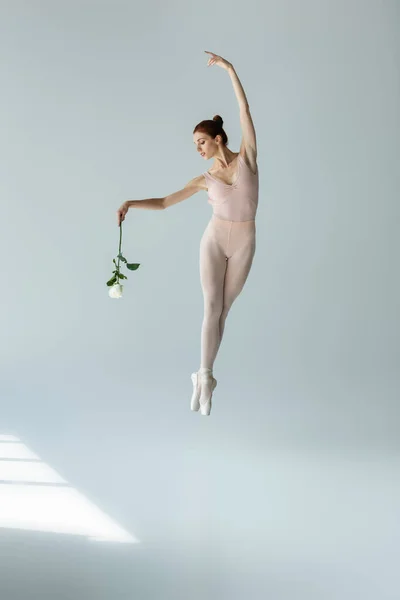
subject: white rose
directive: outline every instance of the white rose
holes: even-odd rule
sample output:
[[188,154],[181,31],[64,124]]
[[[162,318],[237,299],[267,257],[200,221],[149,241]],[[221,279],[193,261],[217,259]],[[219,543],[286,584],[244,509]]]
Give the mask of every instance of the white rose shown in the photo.
[[110,288],[109,292],[109,296],[112,298],[121,298],[122,296],[123,289],[123,285],[119,284],[115,284]]

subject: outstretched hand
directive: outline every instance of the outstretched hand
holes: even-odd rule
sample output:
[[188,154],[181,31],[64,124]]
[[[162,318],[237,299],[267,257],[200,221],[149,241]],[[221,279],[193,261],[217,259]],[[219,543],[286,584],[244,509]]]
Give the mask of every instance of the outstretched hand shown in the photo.
[[220,56],[217,55],[211,52],[206,51],[204,52],[212,56],[210,57],[208,61],[207,66],[211,66],[215,64],[227,70],[231,67],[232,67],[232,64]]
[[125,201],[117,211],[117,223],[119,227],[123,221],[125,220],[125,217],[129,209],[129,202],[127,201]]

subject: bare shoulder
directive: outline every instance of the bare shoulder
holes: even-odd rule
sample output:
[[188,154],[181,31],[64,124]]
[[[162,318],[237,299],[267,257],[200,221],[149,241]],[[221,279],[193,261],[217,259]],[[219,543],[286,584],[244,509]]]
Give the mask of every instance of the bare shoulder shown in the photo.
[[185,186],[185,188],[189,188],[187,187],[193,188],[197,191],[203,190],[207,190],[207,184],[204,175],[199,175],[189,181]]

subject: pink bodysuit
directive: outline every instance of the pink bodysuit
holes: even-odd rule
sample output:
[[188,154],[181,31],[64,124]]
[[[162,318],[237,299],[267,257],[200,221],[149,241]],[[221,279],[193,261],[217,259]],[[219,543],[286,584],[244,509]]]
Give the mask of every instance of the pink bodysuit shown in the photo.
[[255,220],[258,202],[259,185],[258,168],[255,174],[251,170],[241,155],[239,154],[237,158],[237,175],[235,181],[232,185],[227,184],[215,178],[207,171],[203,174],[207,182],[209,202],[213,207],[213,214],[218,218],[229,221],[239,222]]
[[256,247],[256,234],[255,219],[258,203],[259,184],[258,167],[255,175],[239,153],[237,160],[237,176],[232,186],[215,178],[207,171],[203,174],[207,182],[209,203],[213,206],[213,215],[202,237],[200,248],[200,271],[204,300],[204,318],[202,328],[201,367],[212,369],[222,339],[226,318],[233,303],[242,290],[250,271]]

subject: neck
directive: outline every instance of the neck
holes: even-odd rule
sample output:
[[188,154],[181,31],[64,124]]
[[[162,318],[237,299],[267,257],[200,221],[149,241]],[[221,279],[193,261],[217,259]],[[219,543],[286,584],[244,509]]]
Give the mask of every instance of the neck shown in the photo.
[[220,147],[218,152],[215,156],[215,166],[219,168],[227,168],[234,158],[235,156],[236,155],[225,146],[221,146],[223,147]]

